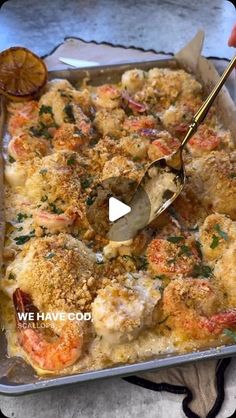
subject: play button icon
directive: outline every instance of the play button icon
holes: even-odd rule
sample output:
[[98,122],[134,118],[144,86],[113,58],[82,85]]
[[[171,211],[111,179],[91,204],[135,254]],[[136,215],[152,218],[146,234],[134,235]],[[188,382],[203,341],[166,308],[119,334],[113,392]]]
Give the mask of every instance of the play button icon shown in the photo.
[[119,200],[113,197],[110,197],[109,200],[109,221],[112,222],[113,222],[119,219],[132,211],[130,207]]
[[113,177],[104,180],[95,186],[87,199],[86,211],[87,219],[96,234],[111,241],[125,241],[135,237],[139,231],[146,226],[149,222],[151,207],[148,195],[145,191],[135,180],[124,177]]
[[151,210],[150,201],[148,195],[142,187],[135,180],[121,176],[119,177],[111,177],[102,181],[95,186],[86,200],[86,211],[87,219],[96,234],[110,241],[118,241],[116,242],[126,241],[136,236],[139,230],[143,229],[149,222]]

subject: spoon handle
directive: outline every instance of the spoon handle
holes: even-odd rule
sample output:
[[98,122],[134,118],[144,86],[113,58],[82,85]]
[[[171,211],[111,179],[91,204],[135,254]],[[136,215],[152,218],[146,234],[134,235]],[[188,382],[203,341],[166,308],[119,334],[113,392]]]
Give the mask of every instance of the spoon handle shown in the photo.
[[189,127],[189,129],[181,144],[181,148],[183,148],[188,141],[196,131],[198,127],[202,122],[206,116],[214,101],[219,92],[230,74],[236,65],[236,55],[230,62],[229,64],[223,73],[218,82],[212,91],[199,109],[194,116],[192,121]]

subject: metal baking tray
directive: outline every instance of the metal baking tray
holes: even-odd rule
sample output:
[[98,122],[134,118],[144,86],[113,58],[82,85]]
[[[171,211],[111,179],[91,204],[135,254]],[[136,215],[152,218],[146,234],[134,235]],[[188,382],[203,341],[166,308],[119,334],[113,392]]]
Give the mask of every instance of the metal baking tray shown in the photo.
[[[216,348],[206,349],[184,354],[175,354],[177,353],[159,355],[152,359],[147,361],[139,362],[133,364],[119,365],[109,368],[70,375],[49,377],[37,377],[32,367],[27,364],[22,358],[16,357],[8,358],[6,352],[6,339],[3,331],[0,331],[0,394],[15,396],[58,387],[65,386],[87,381],[117,376],[125,376],[141,372],[176,366],[201,360],[213,359],[232,356],[236,355],[236,345],[224,346]],[[93,85],[98,85],[105,82],[118,82],[122,73],[128,69],[139,68],[146,70],[155,67],[165,67],[175,69],[180,67],[176,59],[172,59],[154,60],[146,62],[139,62],[79,69],[56,71],[49,72],[49,80],[56,78],[64,78],[68,80],[73,84],[79,84],[85,77],[89,77],[89,82]],[[0,110],[0,138],[3,128],[4,112],[3,99]],[[0,171],[0,187],[2,178]],[[0,199],[0,207],[2,202]]]

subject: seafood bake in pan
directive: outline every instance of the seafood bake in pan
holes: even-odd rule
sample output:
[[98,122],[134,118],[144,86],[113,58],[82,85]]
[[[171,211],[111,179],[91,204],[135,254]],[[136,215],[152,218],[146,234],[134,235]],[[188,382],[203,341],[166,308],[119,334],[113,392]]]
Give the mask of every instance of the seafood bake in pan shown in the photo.
[[[150,161],[170,154],[178,148],[192,118],[203,101],[202,87],[194,76],[181,69],[155,68],[148,71],[135,69],[125,72],[117,84],[105,84],[94,87],[88,82],[74,88],[66,79],[48,81],[37,100],[7,101],[4,203],[6,224],[1,287],[1,315],[8,342],[8,355],[23,357],[40,374],[69,374],[152,359],[161,354],[190,352],[207,347],[215,347],[233,343],[236,335],[236,278],[235,274],[236,252],[236,156],[231,132],[223,127],[213,108],[188,144],[184,153],[187,177],[186,186],[172,206],[134,238],[123,242],[110,242],[96,233],[87,221],[86,210],[91,203],[90,194],[96,184],[113,176],[122,176],[140,181]],[[91,320],[68,320],[40,320],[26,325],[20,313],[38,313],[91,314]]]

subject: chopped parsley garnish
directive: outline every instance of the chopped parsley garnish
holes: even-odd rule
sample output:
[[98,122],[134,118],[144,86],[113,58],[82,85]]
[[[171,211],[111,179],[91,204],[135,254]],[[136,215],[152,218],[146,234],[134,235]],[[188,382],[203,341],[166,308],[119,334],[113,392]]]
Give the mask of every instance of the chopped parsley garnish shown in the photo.
[[49,206],[52,212],[56,214],[62,214],[63,212],[64,211],[59,208],[53,203],[49,203]]
[[230,174],[230,178],[234,178],[232,179],[236,178],[236,172]]
[[92,179],[88,177],[89,178],[82,178],[81,181],[81,185],[82,189],[86,189],[87,188],[91,185],[92,181]]
[[195,243],[196,248],[198,253],[199,258],[203,259],[202,258],[202,253],[201,249],[202,245],[200,242],[201,241],[196,240]]
[[134,162],[136,162],[140,161],[140,157],[136,156],[135,156],[132,158]]
[[178,255],[182,255],[183,254],[187,256],[191,256],[192,253],[190,249],[187,245],[181,245],[180,250],[181,248],[180,254]]
[[22,213],[18,213],[17,216],[16,220],[20,223],[21,222],[28,217],[27,214]]
[[136,265],[137,269],[142,270],[146,270],[148,266],[148,261],[146,256],[144,255],[137,256],[135,255],[124,255],[121,257],[127,260],[132,260]]
[[164,280],[168,278],[166,275],[162,274],[162,275],[153,276],[155,277],[152,279]]
[[75,123],[75,118],[73,112],[73,108],[71,104],[67,104],[64,108],[64,111],[66,115],[66,122],[73,123]]
[[15,276],[12,272],[8,275],[8,280],[15,280],[16,277]]
[[10,163],[14,163],[16,160],[10,155],[9,154],[8,159]]
[[180,254],[178,255],[182,255],[182,254],[190,256],[192,253],[190,249],[187,245],[181,245],[180,250]]
[[90,206],[94,203],[94,201],[93,197],[88,197],[86,201],[86,203],[89,207]]
[[54,257],[55,255],[56,257],[56,254],[52,252],[49,252],[48,254],[43,257],[46,259],[50,259]]
[[212,243],[211,241],[210,247],[211,249],[215,249],[219,244],[219,242],[220,238],[214,234],[213,233],[212,239]]
[[48,197],[49,196],[46,195],[42,196],[41,201],[42,202],[43,202],[47,201]]
[[32,231],[27,235],[17,236],[19,237],[14,238],[14,240],[16,243],[16,245],[22,245],[29,241],[31,238],[35,236],[35,232],[34,230]]
[[197,277],[202,276],[206,278],[208,278],[212,276],[213,274],[213,270],[210,266],[202,264],[195,264],[193,268],[192,273],[191,273],[193,277]]
[[46,169],[42,169],[38,172],[43,175],[47,173],[48,170]]
[[148,261],[146,256],[144,255],[140,256],[136,256],[135,259],[136,257],[136,263],[138,268],[142,270],[146,270],[148,266]]
[[53,115],[52,108],[51,106],[42,105],[40,108],[39,113],[39,115],[41,115],[45,113],[49,113],[49,114]]
[[52,137],[52,136],[48,131],[48,126],[47,126],[41,122],[40,122],[38,126],[34,127],[33,125],[29,130],[32,135],[36,137],[40,137],[42,136],[46,138],[47,139],[51,139]]
[[224,329],[223,334],[229,337],[235,341],[236,343],[236,332],[229,329]]
[[67,161],[67,165],[70,166],[74,164],[75,164],[76,160],[75,156],[70,156],[72,157],[69,157]]
[[167,240],[168,241],[172,243],[176,244],[182,241],[183,239],[184,241],[184,237],[182,236],[170,236],[172,237],[168,237]]
[[219,235],[221,237],[225,240],[228,240],[228,234],[222,230],[221,229],[219,224],[216,224],[214,228],[215,230]]

